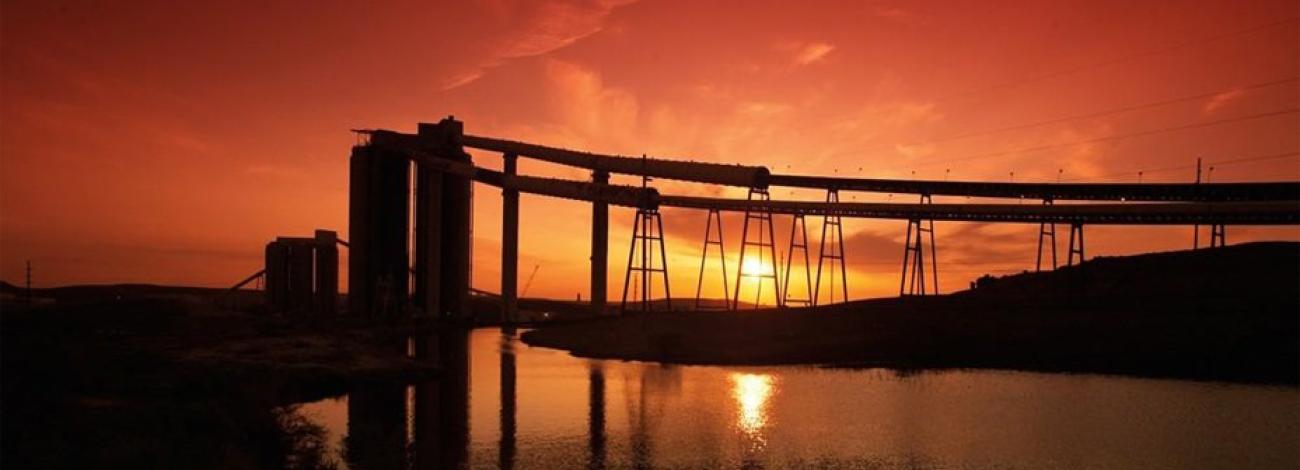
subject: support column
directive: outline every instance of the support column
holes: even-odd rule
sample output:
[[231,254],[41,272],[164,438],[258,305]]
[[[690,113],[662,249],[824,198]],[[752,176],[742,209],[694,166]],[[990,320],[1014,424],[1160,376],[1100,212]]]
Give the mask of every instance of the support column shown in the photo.
[[[371,176],[373,165],[368,157],[374,150],[368,146],[354,146],[350,155],[349,187],[349,222],[348,233],[349,245],[348,314],[353,315],[369,315],[372,291],[370,276],[370,245],[371,207],[373,203],[370,196]],[[267,286],[272,285],[269,270]]]
[[[444,174],[443,197],[444,210],[443,225],[442,287],[441,298],[444,315],[460,319],[471,318],[469,307],[469,291],[471,286],[472,220],[472,183],[468,178]],[[462,154],[466,163],[470,156]]]
[[[924,239],[928,233],[930,251],[933,293],[939,295],[936,246],[934,232],[934,220],[910,219],[905,240],[906,244],[903,261],[902,278],[900,282],[900,297],[904,295],[927,295],[924,254],[925,243]],[[920,198],[920,204],[929,204],[933,201],[929,194],[922,194]]]
[[313,271],[314,265],[314,242],[310,239],[298,239],[285,240],[285,244],[289,247],[288,269],[289,275],[289,311],[293,314],[299,315],[311,313],[315,304],[314,281]]
[[[1051,247],[1051,264],[1053,271],[1058,267],[1055,233],[1056,223],[1041,222],[1038,237],[1038,246],[1036,258],[1036,268],[1035,272],[1042,272],[1043,250],[1043,246],[1045,239],[1050,239]],[[1053,199],[1043,199],[1043,205],[1053,205]]]
[[[804,214],[795,214],[792,218],[791,232],[784,272],[784,276],[781,290],[784,296],[783,302],[786,306],[792,303],[811,307],[814,302],[813,282],[811,276],[811,266],[808,249],[808,238]],[[802,250],[804,258],[805,282],[807,297],[803,298],[791,298],[790,275],[794,268],[793,263],[795,250]]]
[[265,252],[265,267],[264,269],[266,302],[274,313],[284,313],[288,304],[288,261],[289,251],[287,245],[275,240],[267,244]]
[[[819,259],[812,297],[813,306],[820,305],[820,284],[824,264],[829,260],[829,303],[834,303],[835,283],[835,269],[837,260],[840,270],[842,301],[847,302],[847,272],[846,268],[841,215],[825,215],[823,219],[821,238],[819,242]],[[839,203],[838,189],[832,188],[827,190],[826,203]],[[828,230],[831,236],[829,249],[827,248]]]
[[[440,317],[464,320],[473,317],[469,307],[469,294],[471,285],[472,251],[472,181],[466,177],[449,173],[442,173],[437,187],[431,184],[427,198],[439,194],[437,227],[430,223],[430,240],[436,239],[436,243],[429,243],[430,258],[435,245],[438,251],[436,265],[429,264],[428,275],[437,277],[437,310]],[[472,159],[463,150],[459,142],[463,131],[463,124],[450,117],[435,124],[421,123],[417,129],[420,142],[427,152],[440,158],[459,163],[472,164]],[[434,288],[430,285],[430,296]]]
[[438,317],[442,311],[441,289],[442,239],[443,208],[442,197],[443,176],[441,172],[431,170],[417,165],[417,170],[415,197],[415,292],[414,301],[421,315],[433,318]]
[[[604,314],[607,300],[608,235],[609,214],[608,209],[608,204],[604,202],[593,202],[592,207],[591,261],[590,297],[591,307],[594,314],[599,315]],[[608,185],[610,176],[609,172],[598,170],[593,172],[593,183],[600,185]]]
[[[761,291],[764,279],[771,279],[775,295],[774,300],[777,308],[784,308],[780,282],[779,261],[776,253],[772,211],[770,207],[759,210],[755,213],[747,206],[744,214],[736,283],[732,301],[732,310],[738,310],[743,278],[749,277],[757,279],[756,294],[754,308],[758,308],[762,300]],[[758,251],[760,268],[763,272],[746,274],[745,269],[746,248],[754,245]],[[751,188],[748,193],[747,201],[757,201],[770,202],[770,195],[766,188]],[[751,219],[758,222],[758,232],[759,240],[755,242],[749,241],[749,228]],[[770,255],[767,259],[772,259],[772,273],[766,273],[763,253],[765,247]],[[767,234],[763,233],[766,228]]]
[[1085,259],[1084,245],[1083,224],[1074,221],[1071,225],[1071,229],[1069,237],[1069,252],[1067,258],[1067,266],[1073,266],[1076,253],[1078,256],[1078,260],[1081,265]]
[[337,313],[338,295],[338,238],[336,232],[327,230],[316,230],[315,235],[316,244],[315,248],[316,282],[316,312],[321,315],[332,316]]
[[[723,241],[721,213],[718,209],[709,209],[706,218],[706,231],[702,250],[701,261],[694,307],[697,311],[704,308],[701,300],[702,289],[709,245],[717,245],[718,249],[719,263],[722,275],[722,286],[724,290],[722,309],[728,309],[731,297],[728,282],[724,242]],[[717,239],[713,240],[711,236],[715,223],[717,228]],[[715,304],[709,308],[718,308]]]
[[[662,277],[665,304],[668,311],[672,311],[672,301],[667,270],[666,249],[661,215],[656,208],[638,208],[635,216],[633,236],[631,241],[620,311],[626,313],[631,276],[637,271],[640,283],[640,303],[642,312],[649,312],[653,307],[653,275],[658,272]],[[660,254],[659,268],[656,265],[653,255],[656,243]],[[635,255],[639,246],[641,255],[638,263]]]
[[[1199,249],[1199,224],[1193,224],[1193,250]],[[1196,171],[1196,178],[1195,183],[1199,186],[1201,182],[1202,170],[1202,162],[1201,158],[1197,158]]]
[[[517,321],[518,309],[518,250],[519,228],[519,191],[508,186],[502,190],[503,200],[503,208],[501,268],[502,323],[511,324]],[[517,174],[517,156],[513,154],[504,154],[504,175],[507,182]]]
[[351,162],[349,238],[350,242],[349,281],[349,301],[351,314],[378,316],[394,314],[402,310],[408,302],[409,280],[408,230],[409,226],[409,162],[403,154],[369,145],[353,147]]

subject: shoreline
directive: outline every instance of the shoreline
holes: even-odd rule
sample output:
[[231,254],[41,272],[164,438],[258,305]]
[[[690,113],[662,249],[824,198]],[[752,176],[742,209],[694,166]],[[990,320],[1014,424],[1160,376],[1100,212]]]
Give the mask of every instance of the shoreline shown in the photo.
[[1018,274],[991,280],[980,288],[941,296],[876,299],[803,309],[770,309],[724,312],[664,312],[600,318],[558,325],[544,325],[522,335],[526,344],[565,350],[578,357],[701,365],[801,365],[838,367],[857,364],[899,369],[964,368],[1107,374],[1140,377],[1300,386],[1300,243],[1255,243],[1216,249],[1093,259],[1082,265],[1051,272]]

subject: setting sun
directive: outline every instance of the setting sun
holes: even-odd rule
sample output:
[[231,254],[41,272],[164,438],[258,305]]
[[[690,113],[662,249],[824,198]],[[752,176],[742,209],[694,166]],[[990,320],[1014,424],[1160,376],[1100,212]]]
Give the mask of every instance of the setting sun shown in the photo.
[[773,273],[774,268],[770,262],[765,260],[761,261],[759,259],[747,257],[742,267],[742,275],[749,276],[769,275]]

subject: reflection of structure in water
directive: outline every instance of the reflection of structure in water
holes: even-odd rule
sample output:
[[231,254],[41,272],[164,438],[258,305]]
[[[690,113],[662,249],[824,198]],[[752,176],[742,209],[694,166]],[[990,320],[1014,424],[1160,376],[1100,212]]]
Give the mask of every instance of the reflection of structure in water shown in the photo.
[[624,391],[625,405],[628,416],[633,465],[637,468],[653,468],[653,442],[651,438],[658,426],[658,420],[664,415],[663,411],[665,399],[677,395],[680,391],[682,378],[680,369],[671,365],[647,364],[640,368],[636,373],[639,379],[634,403],[632,393],[634,389],[625,376]]
[[604,468],[606,459],[605,410],[605,379],[603,366],[599,362],[593,361],[588,364],[589,374],[589,397],[588,401],[589,409],[588,415],[589,427],[589,468],[596,469]]
[[401,385],[384,385],[355,391],[348,396],[348,434],[345,440],[345,458],[355,468],[399,468],[405,465],[406,432],[405,387]]
[[381,385],[356,390],[349,394],[348,411],[348,435],[345,441],[345,457],[352,468],[403,468],[412,464],[416,468],[457,468],[467,462],[469,437],[468,405],[469,399],[469,370],[468,331],[454,329],[413,339],[412,352],[417,359],[437,362],[443,369],[438,378],[409,387],[400,385]]
[[516,379],[515,332],[513,328],[507,327],[502,329],[500,351],[500,430],[498,466],[502,469],[508,469],[513,468],[516,445]]

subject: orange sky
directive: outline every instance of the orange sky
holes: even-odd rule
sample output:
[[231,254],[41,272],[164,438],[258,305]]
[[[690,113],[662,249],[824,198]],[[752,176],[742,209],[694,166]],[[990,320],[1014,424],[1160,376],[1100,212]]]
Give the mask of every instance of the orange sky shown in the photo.
[[[741,2],[513,1],[493,0],[383,6],[341,1],[235,7],[227,2],[3,2],[0,23],[0,279],[21,283],[24,259],[35,263],[35,284],[134,282],[226,286],[260,268],[263,243],[278,235],[305,235],[317,227],[346,231],[347,158],[354,128],[414,129],[414,124],[455,114],[472,133],[603,152],[660,155],[764,165],[778,172],[898,177],[1004,180],[1053,181],[1059,169],[1069,181],[1149,181],[1190,181],[1196,156],[1216,165],[1214,181],[1299,180],[1300,148],[1300,8],[1295,1],[1097,2]],[[525,195],[522,206],[521,287],[535,264],[541,266],[530,296],[587,297],[588,206]],[[942,288],[949,292],[985,272],[1002,273],[1032,268],[1035,226],[941,223],[937,227]],[[854,221],[845,224],[853,298],[896,294],[904,222]],[[693,295],[704,214],[665,211],[674,295]],[[1188,247],[1189,228],[1089,228],[1089,255],[1109,255]],[[494,188],[477,187],[474,286],[497,290],[500,199]],[[614,209],[611,226],[611,296],[619,295],[632,216]],[[1300,239],[1297,228],[1229,228],[1228,240]],[[584,172],[524,161],[525,173],[584,178]],[[718,194],[719,189],[660,181],[663,193]],[[908,200],[913,197],[845,193],[844,200]],[[726,220],[730,247],[738,246],[739,216]],[[477,153],[476,164],[499,169],[499,155]],[[780,191],[776,198],[822,198],[822,194]]]

